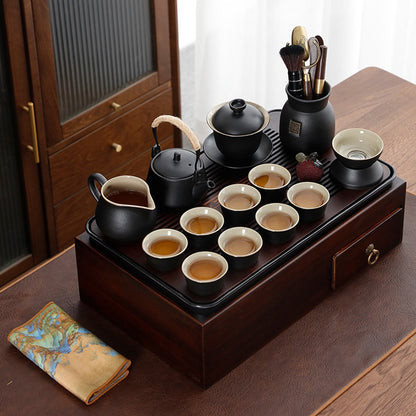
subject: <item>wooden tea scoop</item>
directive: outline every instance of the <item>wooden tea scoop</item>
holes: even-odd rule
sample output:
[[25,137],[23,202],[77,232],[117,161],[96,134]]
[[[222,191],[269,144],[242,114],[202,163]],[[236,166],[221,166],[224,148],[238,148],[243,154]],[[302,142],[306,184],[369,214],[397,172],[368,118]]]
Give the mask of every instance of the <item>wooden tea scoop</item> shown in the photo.
[[326,62],[327,52],[327,48],[324,44],[320,46],[321,53],[321,57],[316,67],[316,71],[314,89],[314,94],[315,98],[318,98],[323,95],[323,92],[325,80]]

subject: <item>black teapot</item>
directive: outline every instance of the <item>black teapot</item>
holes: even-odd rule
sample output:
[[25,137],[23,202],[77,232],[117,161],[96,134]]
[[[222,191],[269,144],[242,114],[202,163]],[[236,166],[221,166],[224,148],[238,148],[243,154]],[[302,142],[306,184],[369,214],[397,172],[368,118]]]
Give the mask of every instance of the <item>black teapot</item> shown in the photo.
[[[188,208],[198,203],[202,198],[208,189],[214,188],[215,184],[207,178],[206,172],[201,157],[201,146],[195,134],[180,118],[169,115],[161,115],[152,122],[152,129],[156,144],[152,147],[152,158],[147,177],[147,182],[156,201],[157,205],[162,205],[169,208]],[[162,151],[157,139],[157,127],[163,122],[168,122],[180,129],[190,141],[194,151],[181,148],[166,149]]]

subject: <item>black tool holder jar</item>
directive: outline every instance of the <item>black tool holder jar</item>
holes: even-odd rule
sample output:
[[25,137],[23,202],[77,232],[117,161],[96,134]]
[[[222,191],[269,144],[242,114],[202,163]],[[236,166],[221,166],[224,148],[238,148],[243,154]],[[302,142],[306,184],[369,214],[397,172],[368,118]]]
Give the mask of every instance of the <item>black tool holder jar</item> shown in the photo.
[[280,119],[280,138],[283,146],[288,153],[295,154],[301,152],[308,154],[315,152],[321,154],[327,151],[331,147],[331,143],[335,133],[335,118],[333,109],[329,99],[331,92],[331,87],[326,81],[324,85],[323,95],[319,98],[308,100],[295,97],[290,93],[286,86],[286,92],[288,99],[283,107]]

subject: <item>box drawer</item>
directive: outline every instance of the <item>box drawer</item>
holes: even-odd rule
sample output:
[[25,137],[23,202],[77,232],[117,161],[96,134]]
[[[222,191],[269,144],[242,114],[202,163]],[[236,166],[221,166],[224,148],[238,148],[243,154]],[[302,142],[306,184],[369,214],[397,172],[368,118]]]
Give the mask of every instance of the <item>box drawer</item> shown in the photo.
[[[50,156],[49,160],[54,205],[81,190],[85,185],[85,178],[94,172],[106,173],[116,169],[144,152],[150,154],[150,150],[154,143],[151,128],[151,124],[154,118],[162,114],[172,114],[172,91],[166,91],[149,100],[115,119],[99,129]],[[163,140],[173,133],[172,127],[165,122],[160,128],[159,140]],[[116,151],[115,144],[121,145],[121,151]]]
[[355,240],[337,252],[332,258],[332,275],[331,286],[333,290],[348,279],[351,276],[358,272],[361,268],[374,266],[377,262],[378,258],[395,246],[400,243],[403,234],[396,231],[403,229],[404,208],[398,208],[370,229],[361,235]]

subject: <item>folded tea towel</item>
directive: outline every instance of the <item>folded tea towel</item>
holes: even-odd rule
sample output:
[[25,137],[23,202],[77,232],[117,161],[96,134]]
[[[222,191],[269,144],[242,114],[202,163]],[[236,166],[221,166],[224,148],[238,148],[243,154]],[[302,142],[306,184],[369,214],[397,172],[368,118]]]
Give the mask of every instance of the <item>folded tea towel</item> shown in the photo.
[[82,327],[54,303],[50,302],[29,321],[11,331],[7,339],[26,356],[61,385],[87,404],[92,403],[128,375],[128,368],[131,362],[106,344],[86,329]]

